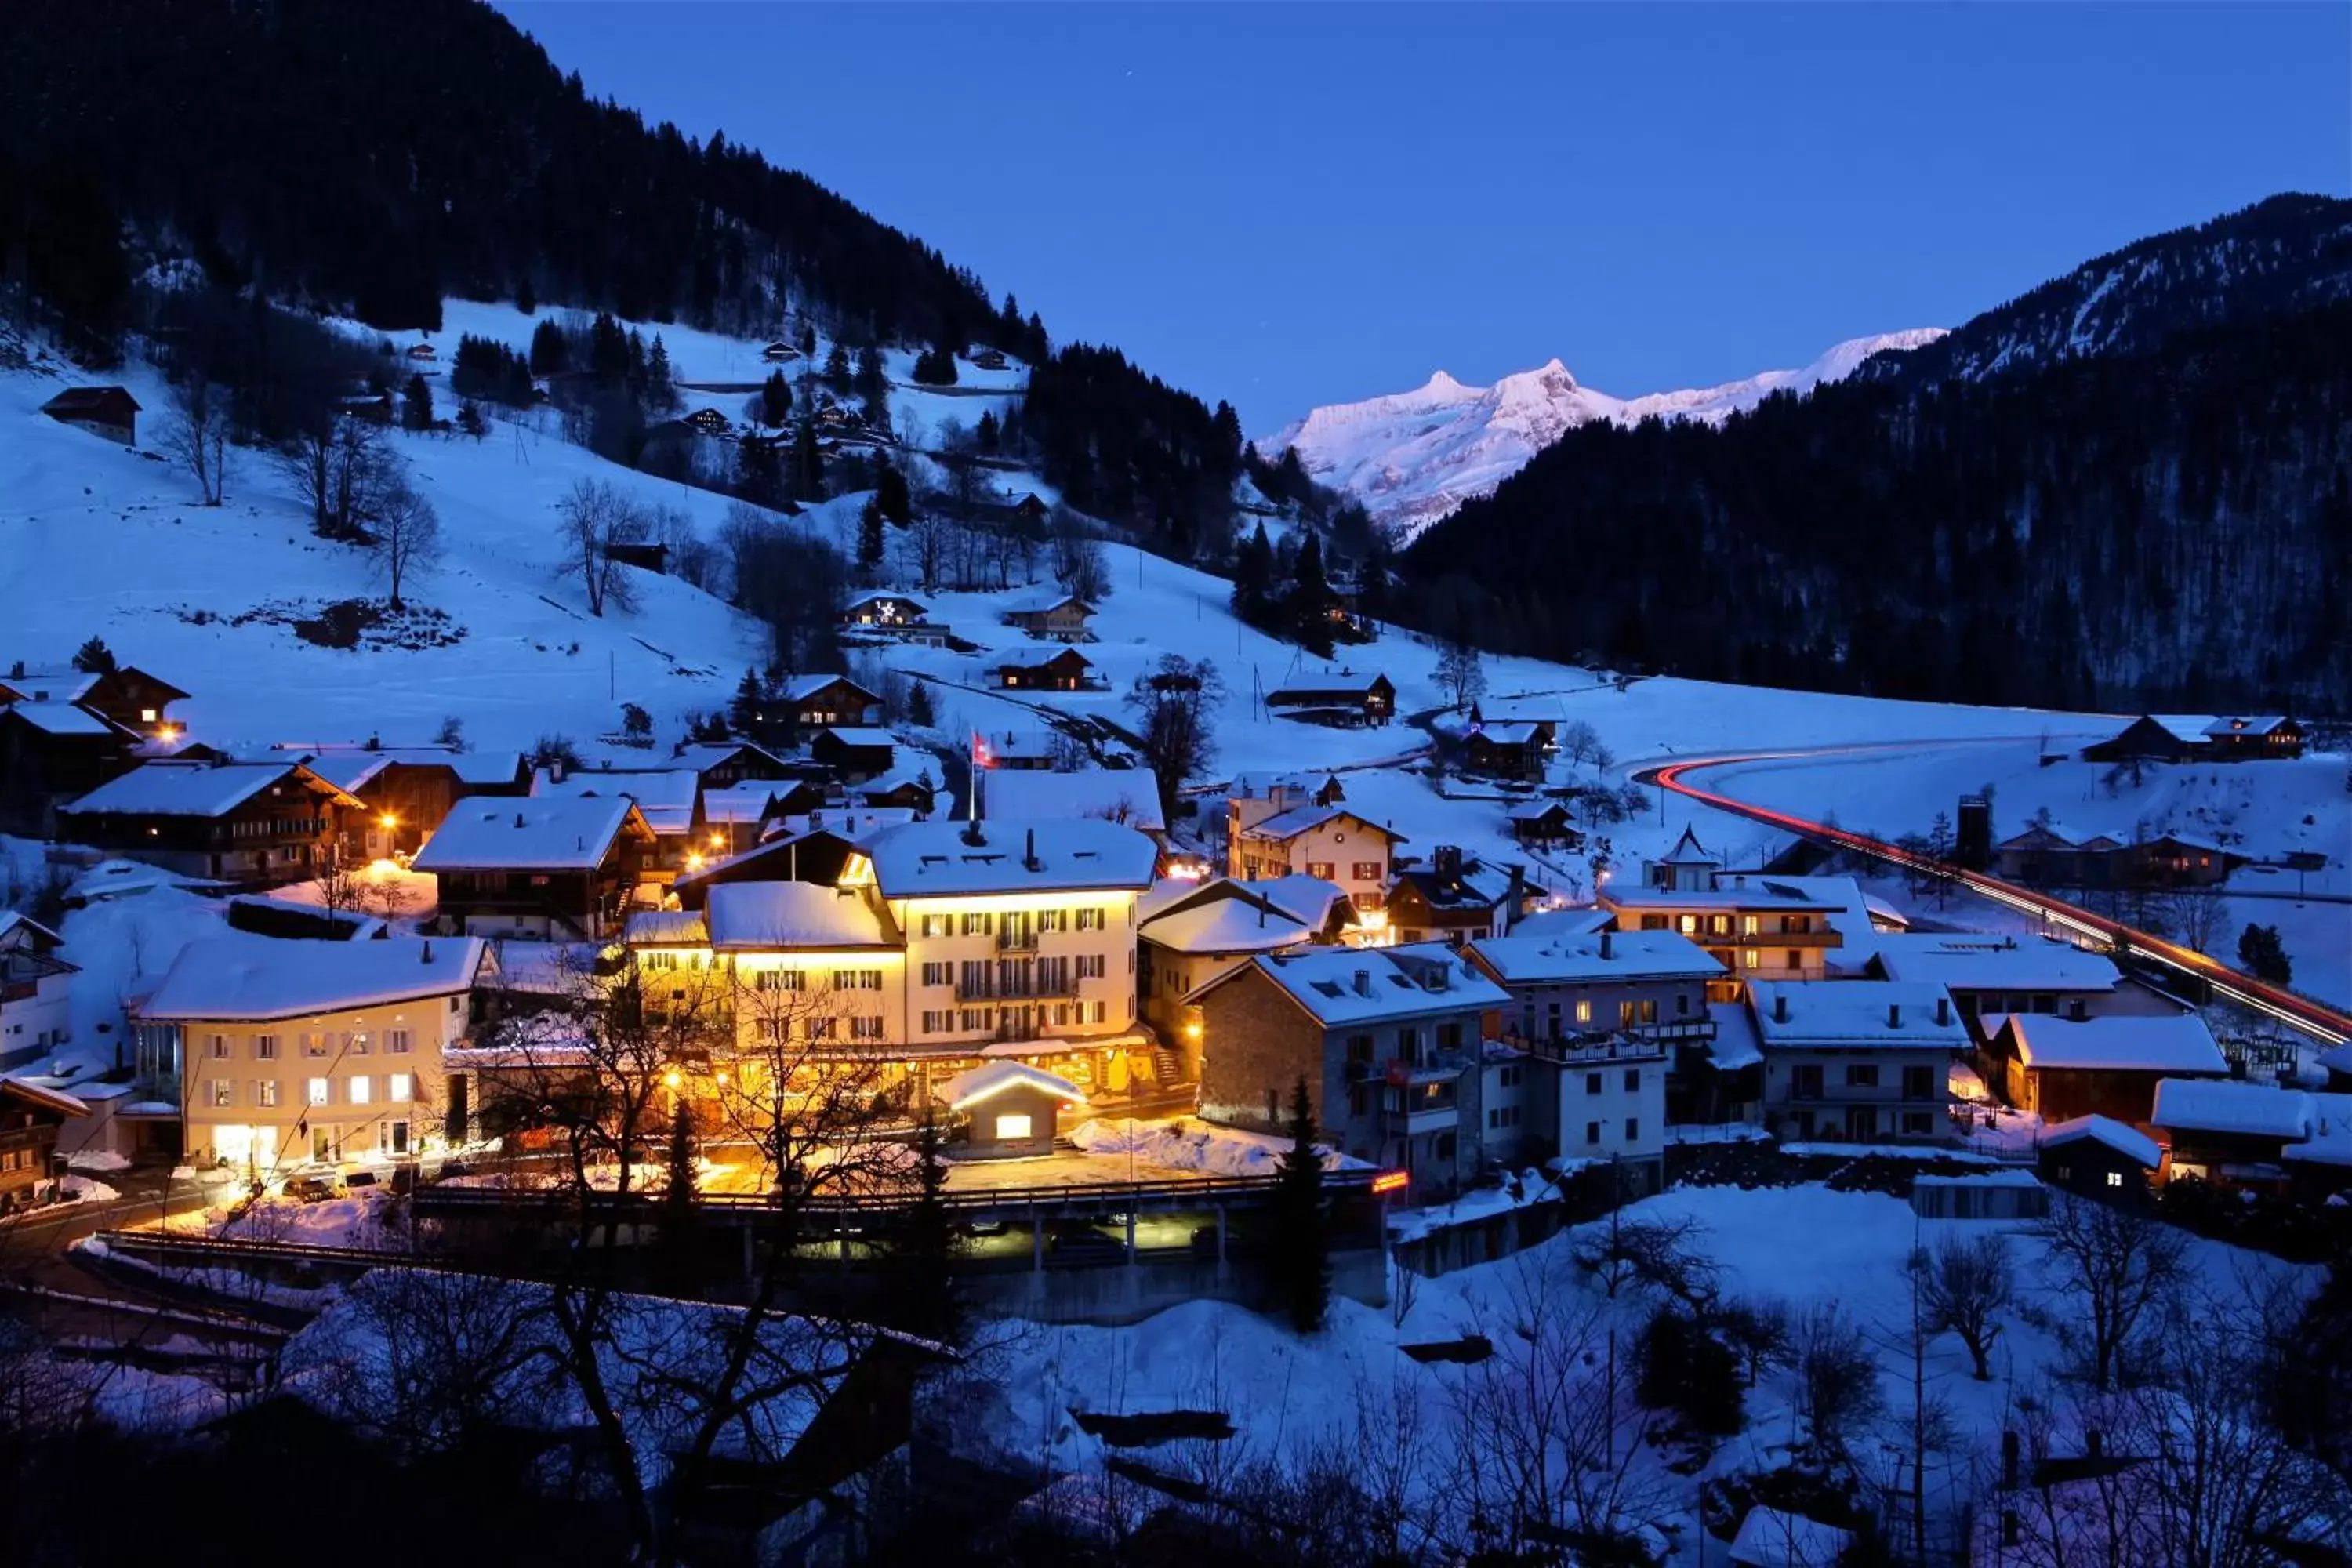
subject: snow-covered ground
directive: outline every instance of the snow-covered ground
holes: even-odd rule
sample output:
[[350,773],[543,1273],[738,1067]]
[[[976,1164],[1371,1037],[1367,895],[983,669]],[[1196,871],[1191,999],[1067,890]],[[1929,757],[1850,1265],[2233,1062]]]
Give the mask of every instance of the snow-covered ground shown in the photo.
[[[1604,1333],[1613,1320],[1624,1345],[1649,1309],[1633,1299],[1614,1315],[1571,1258],[1575,1232],[1506,1259],[1412,1282],[1402,1311],[1336,1300],[1324,1332],[1302,1341],[1278,1321],[1225,1303],[1194,1302],[1122,1329],[1008,1324],[988,1359],[990,1418],[972,1426],[1013,1458],[1062,1474],[1100,1478],[1111,1447],[1081,1430],[1071,1413],[1226,1412],[1238,1430],[1227,1444],[1169,1447],[1138,1456],[1164,1470],[1205,1461],[1225,1475],[1265,1458],[1299,1464],[1320,1450],[1381,1456],[1401,1446],[1433,1475],[1461,1453],[1460,1396],[1492,1369],[1410,1359],[1399,1348],[1484,1335],[1505,1363],[1536,1345],[1599,1373]],[[1795,1315],[1834,1306],[1864,1331],[1876,1350],[1883,1398],[1890,1413],[1910,1408],[1906,1258],[1947,1237],[2000,1237],[2019,1279],[2019,1309],[2046,1302],[2058,1276],[2015,1223],[1922,1220],[1899,1198],[1807,1185],[1766,1189],[1680,1188],[1626,1208],[1623,1222],[1693,1226],[1689,1243],[1717,1268],[1723,1299],[1784,1305]],[[1976,1381],[1958,1339],[1946,1334],[1929,1342],[1925,1368],[1930,1395],[1948,1404],[1965,1458],[1995,1436],[2019,1399],[2042,1397],[2063,1352],[2043,1320],[2015,1308],[2003,1313],[1988,1382]],[[1669,1476],[1670,1446],[1638,1459],[1634,1488],[1665,1495],[1669,1514],[1696,1504],[1699,1480],[1778,1466],[1803,1429],[1793,1376],[1777,1370],[1748,1393],[1747,1428],[1695,1477]],[[2218,1244],[2189,1241],[2192,1289],[2242,1301],[2245,1281],[2316,1274]],[[1675,1563],[1722,1562],[1722,1542],[1701,1543],[1686,1518]],[[1591,1339],[1570,1345],[1589,1312]]]

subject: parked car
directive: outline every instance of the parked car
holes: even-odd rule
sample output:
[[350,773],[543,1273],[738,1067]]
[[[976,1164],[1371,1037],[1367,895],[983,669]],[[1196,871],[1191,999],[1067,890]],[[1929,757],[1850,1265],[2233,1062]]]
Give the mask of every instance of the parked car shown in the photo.
[[372,1170],[362,1169],[352,1173],[343,1178],[345,1188],[352,1189],[377,1186],[381,1184],[378,1173]]
[[285,1187],[286,1195],[305,1204],[332,1200],[348,1195],[348,1189],[341,1177],[332,1173],[298,1175],[289,1180]]

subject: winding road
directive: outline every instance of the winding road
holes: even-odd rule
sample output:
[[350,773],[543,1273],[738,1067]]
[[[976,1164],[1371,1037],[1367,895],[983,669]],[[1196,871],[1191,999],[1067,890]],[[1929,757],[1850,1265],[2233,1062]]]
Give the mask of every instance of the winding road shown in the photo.
[[[1715,809],[1909,870],[1947,879],[1978,895],[2033,916],[2077,940],[2086,939],[2120,954],[2142,957],[2199,980],[2213,994],[2271,1017],[2329,1047],[2352,1040],[2352,1015],[2231,968],[2195,950],[2059,900],[2047,893],[1916,854],[1865,836],[1746,802],[1689,782],[1688,775],[1717,767],[1803,756],[1811,752],[1785,751],[1703,757],[1638,767],[1631,776]],[[1847,752],[1886,748],[1847,746],[1831,750]]]

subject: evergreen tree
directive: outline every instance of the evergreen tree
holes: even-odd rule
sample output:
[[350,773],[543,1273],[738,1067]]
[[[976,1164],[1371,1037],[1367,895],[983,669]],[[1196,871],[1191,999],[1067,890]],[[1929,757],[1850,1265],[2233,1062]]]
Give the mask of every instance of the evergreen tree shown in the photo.
[[434,422],[434,409],[431,391],[421,372],[411,374],[404,389],[402,403],[402,421],[404,428],[412,431],[430,430]]
[[799,347],[803,359],[813,358],[815,353],[817,338],[813,322],[804,319],[799,339]]
[[1266,623],[1274,583],[1275,563],[1273,549],[1262,520],[1236,552],[1233,578],[1232,606],[1236,616],[1246,624],[1262,627]]
[[963,1327],[963,1309],[952,1270],[959,1244],[956,1228],[944,1202],[949,1171],[941,1153],[942,1138],[935,1116],[927,1109],[913,1147],[919,1164],[915,1199],[901,1215],[897,1242],[898,1288],[892,1294],[896,1325],[904,1331],[951,1347],[960,1342]]
[[852,384],[856,395],[869,410],[887,403],[888,382],[882,356],[877,347],[869,343],[860,349]]
[[515,300],[518,310],[528,316],[535,314],[537,302],[536,296],[528,271],[520,278],[515,293]]
[[916,679],[910,685],[908,706],[908,723],[919,728],[932,728],[937,722],[935,707],[928,684]]
[[84,673],[94,674],[112,673],[118,667],[116,658],[100,637],[92,636],[79,647],[71,661],[74,668]]
[[823,377],[827,388],[838,396],[848,394],[852,381],[851,363],[845,345],[837,341],[831,345],[824,363]]
[[730,703],[727,715],[730,726],[737,733],[750,736],[762,731],[764,693],[755,671],[747,668]]
[[1305,1335],[1319,1331],[1328,1312],[1330,1290],[1329,1237],[1322,1194],[1323,1164],[1315,1145],[1315,1125],[1307,1081],[1302,1075],[1295,1084],[1286,1128],[1292,1145],[1280,1158],[1274,1204],[1274,1232],[1271,1270],[1276,1297],[1296,1331]]
[[877,453],[877,459],[882,465],[877,474],[877,503],[885,518],[893,525],[904,528],[912,521],[911,497],[904,474],[895,467],[880,459]]
[[486,437],[488,432],[488,422],[477,404],[469,399],[461,402],[456,416],[456,425],[461,432],[478,440]]
[[2258,925],[2249,922],[2242,931],[2238,946],[2241,966],[2257,979],[2282,987],[2292,984],[2292,965],[2277,927]]
[[647,357],[644,395],[649,406],[657,411],[668,411],[675,408],[679,401],[670,361],[662,336],[656,332]]
[[690,1102],[680,1098],[672,1118],[666,1184],[662,1195],[657,1231],[657,1266],[665,1289],[679,1295],[692,1295],[700,1281],[701,1214],[696,1198],[694,1120]]
[[792,487],[795,499],[809,501],[823,500],[824,497],[822,456],[818,448],[814,421],[803,419],[795,433],[791,475]]
[[1311,531],[1304,531],[1294,564],[1292,584],[1284,606],[1289,637],[1309,649],[1328,657],[1332,650],[1330,610],[1336,601],[1325,574],[1320,538]]
[[792,397],[789,382],[780,367],[771,372],[761,388],[760,417],[761,423],[767,426],[781,427],[786,421],[792,410]]
[[1000,450],[1000,428],[992,411],[984,411],[974,429],[974,443],[980,452],[994,455]]
[[530,348],[529,363],[531,374],[543,376],[560,374],[569,368],[570,342],[559,323],[552,319],[541,320],[534,328]]
[[886,522],[877,499],[870,497],[860,510],[856,559],[861,573],[869,582],[875,580],[884,561],[886,550],[885,534]]

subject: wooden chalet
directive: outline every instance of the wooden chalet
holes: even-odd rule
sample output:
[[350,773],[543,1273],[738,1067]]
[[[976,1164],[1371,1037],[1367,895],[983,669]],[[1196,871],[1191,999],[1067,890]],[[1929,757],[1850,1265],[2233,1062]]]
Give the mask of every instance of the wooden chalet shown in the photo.
[[1547,751],[1538,725],[1521,722],[1490,721],[1475,724],[1463,740],[1464,764],[1469,771],[1498,778],[1538,783],[1546,776]]
[[348,820],[342,852],[369,860],[415,851],[459,800],[481,795],[511,796],[528,793],[530,776],[528,762],[519,752],[457,752],[443,747],[389,747],[372,745],[285,748],[310,770],[359,800],[362,808]]
[[709,888],[738,882],[803,881],[836,887],[852,862],[863,853],[850,838],[824,827],[800,833],[780,835],[740,852],[680,875],[671,888],[685,910],[698,910],[705,907]]
[[1395,690],[1391,682],[1381,673],[1363,678],[1345,672],[1311,683],[1303,682],[1267,693],[1265,706],[1272,716],[1334,727],[1382,727],[1392,721],[1395,711]]
[[334,863],[351,816],[365,812],[362,801],[299,763],[272,762],[216,763],[158,761],[142,763],[60,809],[58,832],[61,837],[189,876],[234,884],[265,886],[312,879]]
[[998,667],[999,683],[1007,689],[1027,689],[1076,691],[1096,688],[1100,684],[1092,674],[1093,663],[1074,647],[1067,647],[1039,663],[1007,662]]
[[716,408],[703,407],[686,416],[685,422],[704,435],[723,437],[732,433],[733,426],[727,416]]
[[1017,602],[1004,612],[1003,621],[1034,637],[1067,642],[1094,640],[1090,624],[1097,608],[1080,596],[1065,592],[1052,591]]
[[1516,840],[1525,845],[1578,849],[1583,844],[1583,834],[1574,826],[1567,804],[1555,798],[1523,802],[1513,806],[1507,815]]
[[2039,822],[1996,846],[1993,858],[1995,873],[2003,879],[2030,885],[2095,888],[2109,885],[2114,853],[2123,847],[2105,834],[2080,834],[2055,823]]
[[1482,699],[1473,702],[1470,715],[1474,724],[1527,724],[1536,729],[1538,742],[1548,751],[1557,744],[1559,718],[1556,707],[1543,704],[1515,706],[1507,702],[1492,702]]
[[885,730],[849,726],[829,726],[818,731],[809,744],[810,757],[832,770],[841,779],[853,784],[873,779],[891,772],[895,765],[896,740]]
[[1523,867],[1496,867],[1465,856],[1457,846],[1435,846],[1429,865],[1396,870],[1386,892],[1388,921],[1401,942],[1444,941],[1457,947],[1472,940],[1506,935],[1522,911],[1526,897]]
[[2097,763],[2149,762],[2176,763],[2196,760],[2208,753],[2202,726],[2208,721],[2199,720],[2193,725],[2181,720],[2143,714],[2112,737],[2083,747],[2080,754],[2084,761]]
[[2216,720],[2202,731],[2211,759],[2231,762],[2297,758],[2303,754],[2306,740],[2303,726],[2290,717],[2281,715],[2259,717],[2228,717]]
[[132,753],[139,737],[90,710],[72,703],[17,701],[0,706],[0,830],[28,837],[47,838],[54,835],[58,809],[94,790],[133,765]]
[[412,864],[438,878],[438,925],[451,934],[546,940],[602,940],[618,935],[656,845],[656,836],[635,802],[625,795],[534,796],[516,801],[466,801],[452,809]]
[[667,574],[669,545],[655,542],[611,542],[603,546],[605,558],[612,563],[658,574]]
[[2045,1125],[2036,1140],[2036,1174],[2047,1184],[2089,1198],[2133,1208],[2144,1205],[2150,1198],[2150,1184],[2164,1162],[2162,1146],[2139,1129],[2106,1116],[2092,1113]]
[[786,710],[789,721],[799,730],[812,731],[833,726],[862,727],[869,723],[882,699],[844,675],[819,672],[788,677],[781,684],[777,698]]
[[836,617],[841,627],[911,640],[944,639],[944,628],[934,626],[928,620],[929,607],[903,594],[878,591],[861,595],[844,606]]
[[67,1122],[89,1115],[88,1104],[69,1093],[14,1079],[0,1079],[0,1214],[37,1202],[38,1189],[58,1173],[56,1152],[60,1131]]
[[910,810],[917,820],[928,819],[936,806],[937,787],[927,775],[898,773],[850,787],[848,794],[856,804],[869,809]]
[[801,350],[794,344],[782,341],[776,341],[766,344],[762,351],[762,361],[767,363],[779,364],[796,361],[802,357]]
[[984,347],[969,355],[969,361],[975,368],[990,370],[1001,370],[1006,368],[1007,363],[1006,357],[1001,351],[992,347]]
[[2224,882],[2232,871],[2246,863],[2246,859],[2215,842],[2190,835],[2168,832],[2152,838],[2123,846],[2112,852],[2112,880],[2117,885],[2139,888],[2213,887]]
[[44,403],[40,411],[59,422],[126,445],[135,445],[136,417],[142,408],[124,387],[116,384],[68,388]]
[[702,789],[728,790],[748,783],[777,781],[786,778],[792,770],[783,759],[766,748],[748,740],[686,742],[677,748],[671,759],[659,765],[661,771],[690,771],[697,775]]
[[186,700],[191,694],[137,668],[126,665],[104,671],[82,671],[68,667],[30,668],[19,661],[0,676],[0,703],[25,701],[77,704],[147,740],[173,740],[182,730],[169,711],[173,703]]

